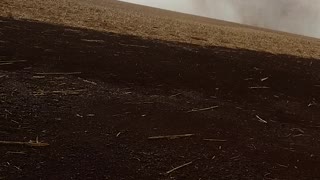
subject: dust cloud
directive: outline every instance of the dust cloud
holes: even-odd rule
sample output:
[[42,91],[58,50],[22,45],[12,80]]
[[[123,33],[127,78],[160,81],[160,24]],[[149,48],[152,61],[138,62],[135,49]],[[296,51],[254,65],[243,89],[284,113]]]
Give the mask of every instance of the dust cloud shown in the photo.
[[165,9],[197,15],[218,19],[250,25],[276,30],[320,38],[320,0],[245,0],[122,0],[124,1],[139,4]]

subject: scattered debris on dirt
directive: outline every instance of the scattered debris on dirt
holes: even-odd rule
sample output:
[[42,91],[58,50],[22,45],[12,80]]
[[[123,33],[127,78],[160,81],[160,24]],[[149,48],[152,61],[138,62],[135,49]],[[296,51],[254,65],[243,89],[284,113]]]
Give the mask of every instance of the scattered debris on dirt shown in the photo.
[[[320,124],[319,87],[319,77],[320,61],[285,55],[278,55],[241,49],[232,49],[214,46],[207,47],[163,41],[153,41],[133,36],[128,36],[30,21],[1,18],[0,39],[8,43],[0,49],[0,61],[26,61],[0,66],[0,123],[1,147],[0,178],[9,179],[106,179],[261,179],[319,179],[320,153],[319,130]],[[104,40],[98,43],[80,40]],[[29,141],[34,137],[40,137],[41,141]]]

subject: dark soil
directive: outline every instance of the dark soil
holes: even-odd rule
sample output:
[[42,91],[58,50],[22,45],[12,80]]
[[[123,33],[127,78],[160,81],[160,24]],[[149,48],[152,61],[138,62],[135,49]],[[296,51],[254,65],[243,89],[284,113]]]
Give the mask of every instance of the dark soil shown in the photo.
[[[284,55],[277,55],[238,49],[238,50],[219,47],[204,47],[170,42],[145,40],[137,37],[59,26],[35,22],[0,18],[0,141],[24,141],[37,140],[51,144],[46,147],[31,147],[16,145],[0,145],[0,179],[166,179],[320,179],[320,61]],[[174,139],[147,139],[153,136],[178,135],[183,134],[194,134],[194,136]],[[36,73],[56,73],[58,72],[81,72],[81,74],[45,75]],[[189,162],[193,162],[168,174],[165,172]],[[220,107],[205,111],[192,111],[213,106]],[[224,141],[209,141],[205,139],[218,139]]]

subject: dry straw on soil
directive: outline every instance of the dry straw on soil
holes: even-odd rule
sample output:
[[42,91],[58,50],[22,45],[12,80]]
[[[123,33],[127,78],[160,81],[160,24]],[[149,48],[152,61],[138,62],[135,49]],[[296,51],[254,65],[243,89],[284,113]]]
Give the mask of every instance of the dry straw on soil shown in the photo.
[[320,58],[320,40],[316,39],[282,33],[280,33],[237,25],[238,24],[229,23],[170,12],[135,5],[131,5],[113,0],[0,0],[0,16],[8,17],[9,16],[19,19],[28,19],[70,26],[87,28],[102,31],[114,32],[124,34],[136,35],[145,38],[157,39],[190,43],[208,46],[220,46],[234,48],[241,48],[259,51],[270,52],[276,54],[287,54],[305,57]]

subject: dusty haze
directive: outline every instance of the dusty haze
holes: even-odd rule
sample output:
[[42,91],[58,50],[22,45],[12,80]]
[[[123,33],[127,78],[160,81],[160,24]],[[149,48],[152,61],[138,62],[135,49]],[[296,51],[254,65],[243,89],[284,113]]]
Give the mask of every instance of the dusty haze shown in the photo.
[[182,12],[203,16],[229,21],[256,26],[282,31],[314,37],[320,38],[320,0],[306,0],[308,1],[300,0],[124,0],[124,1],[172,10]]

